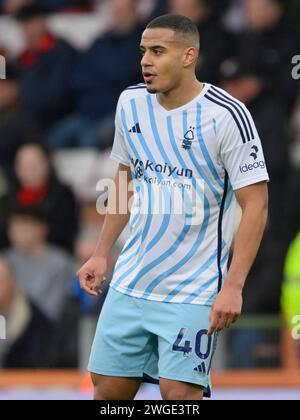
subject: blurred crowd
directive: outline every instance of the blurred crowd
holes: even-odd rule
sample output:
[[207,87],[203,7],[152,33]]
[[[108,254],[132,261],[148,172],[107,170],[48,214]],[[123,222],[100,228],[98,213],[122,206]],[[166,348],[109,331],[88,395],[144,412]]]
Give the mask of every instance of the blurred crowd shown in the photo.
[[[57,154],[70,152],[80,154],[89,149],[106,160],[113,141],[115,108],[121,91],[127,87],[143,81],[140,68],[139,42],[145,25],[154,17],[168,12],[186,15],[197,24],[201,37],[201,52],[196,74],[201,81],[216,84],[246,104],[253,116],[262,140],[270,176],[270,215],[262,247],[246,284],[244,310],[245,314],[280,314],[281,298],[285,262],[289,247],[300,230],[300,165],[295,157],[300,141],[300,117],[299,82],[292,77],[292,58],[300,53],[300,10],[298,1],[288,0],[141,0],[0,0],[0,16],[10,19],[21,31],[24,48],[18,56],[12,55],[8,44],[0,41],[0,53],[7,61],[7,79],[0,81],[0,312],[7,317],[8,340],[0,341],[0,367],[75,367],[79,365],[81,323],[83,318],[98,314],[104,299],[91,299],[81,292],[75,274],[79,266],[91,256],[104,218],[96,213],[94,201],[79,194],[76,185],[69,184],[60,176],[54,163]],[[71,14],[89,14],[105,20],[103,13],[110,13],[110,28],[95,38],[87,48],[79,50],[66,39],[52,31],[48,21],[53,14],[59,14],[67,20]],[[231,353],[250,350],[249,337],[234,332],[231,341]],[[110,259],[110,276],[117,256],[117,251]],[[97,180],[91,176],[89,188],[95,189]],[[62,165],[68,165],[68,160],[62,159]],[[300,271],[297,278],[300,290]],[[142,13],[144,2],[147,13]]]

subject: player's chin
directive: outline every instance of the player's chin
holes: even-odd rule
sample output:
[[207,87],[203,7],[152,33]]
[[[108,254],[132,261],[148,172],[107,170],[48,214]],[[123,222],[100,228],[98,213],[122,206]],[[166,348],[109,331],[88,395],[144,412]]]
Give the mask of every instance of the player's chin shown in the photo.
[[160,92],[159,91],[157,87],[157,84],[155,82],[151,81],[152,82],[146,82],[147,91],[152,94]]
[[155,87],[149,84],[147,84],[147,90],[150,94],[154,94],[158,93],[158,89]]

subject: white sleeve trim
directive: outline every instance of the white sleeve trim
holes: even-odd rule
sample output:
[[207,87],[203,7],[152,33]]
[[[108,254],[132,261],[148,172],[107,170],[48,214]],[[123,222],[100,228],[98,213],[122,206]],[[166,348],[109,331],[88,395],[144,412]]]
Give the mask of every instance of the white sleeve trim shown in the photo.
[[248,186],[264,181],[268,182],[270,181],[268,175],[264,174],[262,175],[250,178],[245,179],[233,184],[232,183],[233,190],[235,190]]

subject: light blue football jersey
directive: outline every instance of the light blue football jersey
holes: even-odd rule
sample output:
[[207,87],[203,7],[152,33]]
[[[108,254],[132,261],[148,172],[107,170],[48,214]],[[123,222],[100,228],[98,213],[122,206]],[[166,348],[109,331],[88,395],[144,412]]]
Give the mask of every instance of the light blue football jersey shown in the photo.
[[130,87],[121,94],[116,111],[116,129],[111,158],[131,168],[134,194],[130,220],[130,235],[118,259],[110,287],[131,296],[164,302],[212,305],[226,278],[228,261],[235,228],[236,202],[234,190],[269,179],[260,139],[250,113],[244,105],[221,89],[206,83],[200,94],[184,106],[168,111],[160,105],[156,95],[148,93],[145,84]]

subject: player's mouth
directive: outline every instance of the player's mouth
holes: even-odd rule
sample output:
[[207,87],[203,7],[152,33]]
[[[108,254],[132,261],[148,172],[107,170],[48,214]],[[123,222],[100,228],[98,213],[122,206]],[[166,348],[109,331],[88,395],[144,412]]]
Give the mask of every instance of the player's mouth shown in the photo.
[[155,74],[149,72],[145,72],[143,73],[144,81],[147,83],[151,83],[156,76]]

